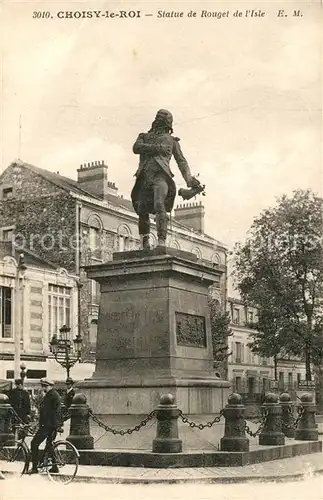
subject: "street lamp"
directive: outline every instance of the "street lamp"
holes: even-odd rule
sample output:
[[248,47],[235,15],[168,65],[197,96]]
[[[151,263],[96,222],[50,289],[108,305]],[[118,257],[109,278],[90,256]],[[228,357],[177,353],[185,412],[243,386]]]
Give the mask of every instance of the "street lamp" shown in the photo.
[[20,366],[21,371],[20,372],[20,377],[22,381],[22,386],[24,383],[24,379],[25,379],[27,375],[26,370],[26,365],[23,363],[21,363]]
[[317,412],[320,416],[319,420],[323,421],[323,328],[321,327],[320,329],[318,345],[319,359],[318,374],[317,378],[318,378],[317,382],[316,393],[316,404]]
[[[70,370],[76,363],[81,361],[82,347],[82,339],[79,333],[72,341],[68,337],[71,328],[64,324],[59,330],[60,335],[58,339],[57,334],[53,334],[52,338],[50,342],[50,350],[53,354],[56,360],[62,367],[66,369],[68,379],[70,376]],[[73,343],[74,345],[74,350],[73,347]]]
[[22,310],[21,289],[20,282],[27,268],[24,261],[24,254],[20,253],[18,259],[16,268],[15,281],[15,331],[14,340],[15,348],[14,355],[15,377],[19,379],[20,371],[21,333],[21,316]]

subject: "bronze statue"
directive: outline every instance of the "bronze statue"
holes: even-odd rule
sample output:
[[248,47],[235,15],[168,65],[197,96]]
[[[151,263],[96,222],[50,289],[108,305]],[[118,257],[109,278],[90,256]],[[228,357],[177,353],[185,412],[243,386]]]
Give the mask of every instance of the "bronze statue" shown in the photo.
[[142,248],[149,249],[149,239],[150,227],[149,214],[156,214],[156,221],[158,241],[158,246],[165,246],[167,233],[168,217],[167,213],[172,210],[176,193],[176,187],[172,178],[173,176],[169,166],[172,156],[174,156],[180,171],[190,190],[180,190],[179,194],[188,199],[204,191],[204,188],[196,178],[192,176],[189,166],[181,150],[179,143],[179,138],[172,136],[173,115],[167,110],[161,109],[157,113],[150,129],[147,133],[140,133],[133,147],[133,152],[140,155],[139,167],[135,175],[136,181],[131,194],[133,206],[139,217],[139,232],[142,242]]

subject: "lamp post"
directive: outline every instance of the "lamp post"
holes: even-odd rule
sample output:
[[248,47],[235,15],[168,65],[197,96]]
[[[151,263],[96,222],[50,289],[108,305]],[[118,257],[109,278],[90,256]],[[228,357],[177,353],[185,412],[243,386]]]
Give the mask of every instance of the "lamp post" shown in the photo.
[[14,364],[15,378],[19,378],[20,374],[20,368],[21,338],[21,315],[22,311],[21,290],[20,283],[25,271],[27,268],[24,262],[24,255],[25,254],[21,253],[18,258],[15,276],[15,315],[14,313],[15,321],[14,350]]
[[[67,325],[63,325],[59,330],[59,339],[57,335],[58,334],[54,334],[50,342],[50,350],[53,354],[56,360],[62,367],[66,369],[68,379],[70,376],[70,370],[76,363],[81,361],[82,347],[82,339],[79,333],[76,336],[72,341],[67,337],[71,329]],[[74,343],[74,349],[72,348]]]
[[20,378],[22,381],[22,386],[24,383],[24,381],[27,375],[26,370],[26,365],[23,363],[21,363],[20,366]]
[[323,329],[322,327],[320,331],[319,342],[319,358],[318,369],[316,389],[316,402],[317,412],[320,416],[320,420],[323,421]]

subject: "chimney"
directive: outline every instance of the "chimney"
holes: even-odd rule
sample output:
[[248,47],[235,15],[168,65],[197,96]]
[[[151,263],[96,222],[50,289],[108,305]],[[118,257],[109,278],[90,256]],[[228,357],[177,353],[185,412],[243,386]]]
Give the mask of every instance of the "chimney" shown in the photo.
[[200,233],[204,233],[204,216],[205,214],[204,207],[201,202],[197,203],[191,203],[181,204],[177,206],[174,212],[174,219],[178,222],[190,228],[191,228]]
[[118,196],[118,188],[116,186],[114,182],[112,182],[108,181],[108,183],[107,192],[115,196]]
[[108,182],[108,167],[103,160],[83,164],[77,171],[78,174],[77,181],[80,187],[90,193],[103,199],[106,199],[109,192],[110,193],[117,194],[118,189],[115,187],[114,183]]

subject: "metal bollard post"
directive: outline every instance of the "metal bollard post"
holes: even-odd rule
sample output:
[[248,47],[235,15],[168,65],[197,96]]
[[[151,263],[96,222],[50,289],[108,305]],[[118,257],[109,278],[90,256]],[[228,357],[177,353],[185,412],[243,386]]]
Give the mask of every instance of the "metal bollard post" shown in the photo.
[[294,421],[292,412],[293,406],[290,395],[287,393],[282,393],[279,397],[282,410],[282,431],[286,437],[293,438],[295,434]]
[[220,447],[221,451],[231,451],[235,452],[242,451],[244,452],[249,451],[249,440],[246,436],[245,431],[245,407],[242,403],[242,398],[238,393],[234,393],[229,396],[227,406],[222,410],[225,420],[225,432],[223,437],[220,442]]
[[278,395],[273,393],[268,393],[265,397],[265,401],[262,407],[267,413],[266,421],[264,426],[259,436],[259,445],[285,445],[285,437],[282,431],[282,409],[278,401]]
[[70,428],[70,434],[66,439],[73,444],[77,449],[94,449],[94,438],[90,434],[90,426],[89,421],[90,415],[90,411],[89,407],[86,402],[86,396],[83,394],[76,394],[73,399],[72,404],[69,409],[71,415]]
[[178,423],[179,411],[176,404],[174,403],[175,399],[174,395],[170,394],[165,394],[160,397],[160,403],[156,410],[157,428],[156,438],[153,440],[152,451],[156,453],[177,453],[182,452],[182,442],[179,438],[178,431]]
[[13,446],[15,441],[14,433],[11,432],[12,426],[12,408],[9,402],[9,398],[4,394],[0,394],[0,447],[5,446]]
[[318,430],[316,427],[315,417],[316,409],[315,405],[313,402],[313,395],[308,393],[301,395],[301,401],[302,413],[298,423],[298,426],[295,432],[295,440],[311,440],[315,441],[318,440]]

